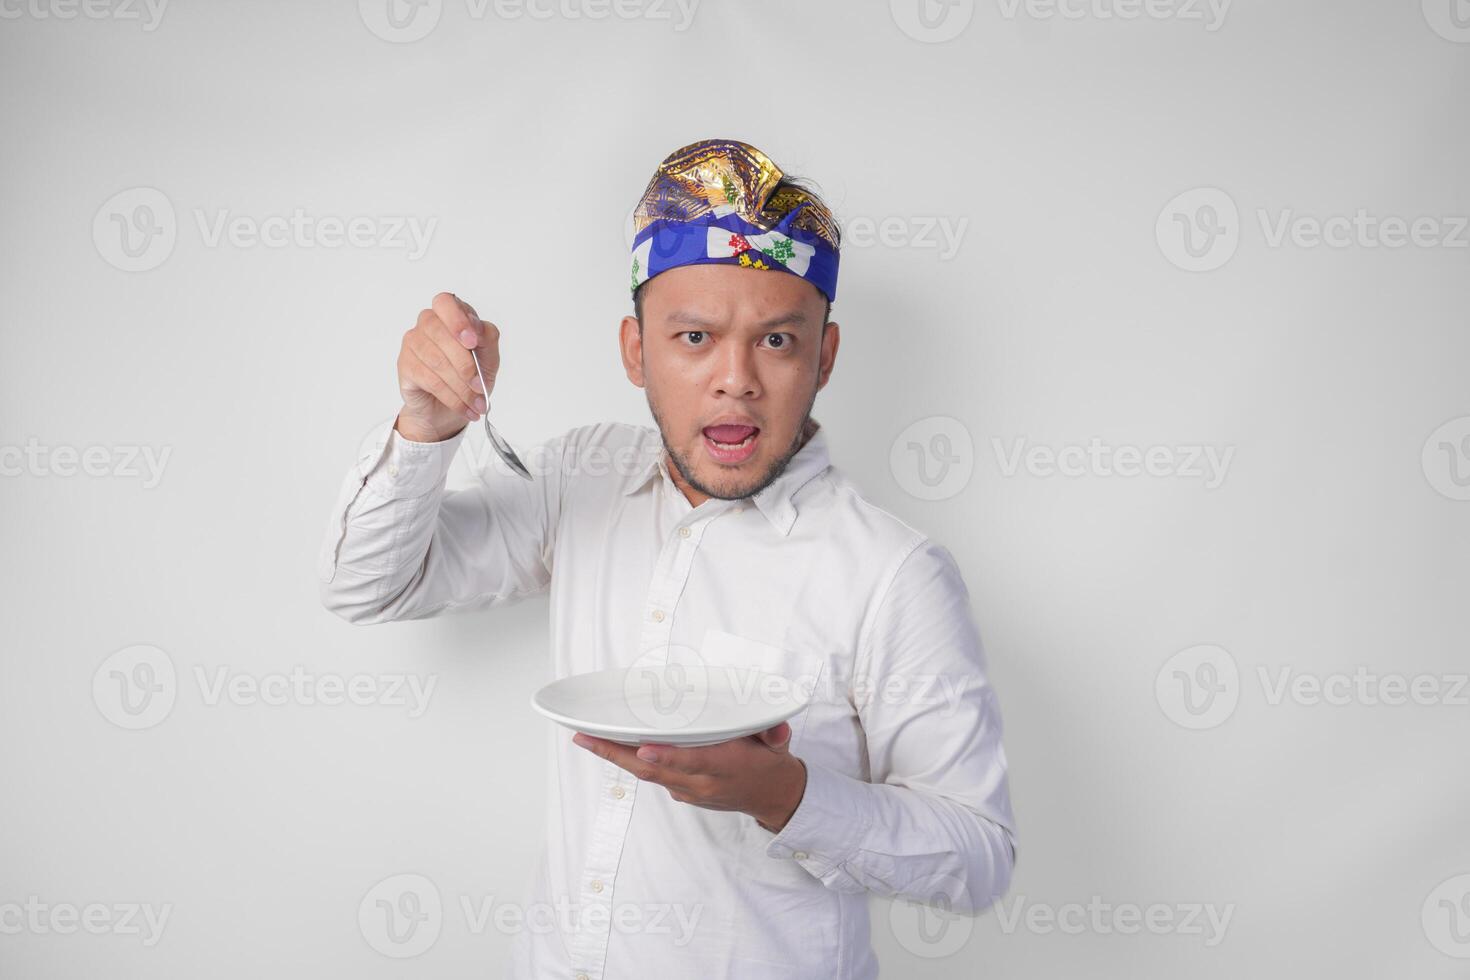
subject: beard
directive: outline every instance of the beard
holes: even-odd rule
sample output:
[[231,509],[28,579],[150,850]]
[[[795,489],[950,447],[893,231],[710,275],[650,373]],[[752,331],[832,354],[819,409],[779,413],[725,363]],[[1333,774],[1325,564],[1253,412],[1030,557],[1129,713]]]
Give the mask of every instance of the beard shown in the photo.
[[785,471],[791,460],[816,431],[818,424],[810,415],[817,392],[815,386],[803,415],[803,420],[790,444],[774,462],[757,478],[744,485],[733,483],[718,486],[705,483],[696,476],[692,462],[687,456],[674,448],[669,439],[668,428],[659,410],[651,388],[645,388],[649,409],[658,427],[665,451],[686,483],[696,491],[707,497],[725,500],[735,500],[754,496],[770,485]]

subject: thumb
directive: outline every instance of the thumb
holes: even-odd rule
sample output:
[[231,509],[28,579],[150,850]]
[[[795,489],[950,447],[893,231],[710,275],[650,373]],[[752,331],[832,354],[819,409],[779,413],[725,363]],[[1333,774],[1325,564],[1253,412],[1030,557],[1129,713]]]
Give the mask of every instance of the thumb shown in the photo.
[[791,728],[788,722],[783,721],[777,725],[758,734],[757,738],[769,748],[779,751],[786,751],[791,737]]

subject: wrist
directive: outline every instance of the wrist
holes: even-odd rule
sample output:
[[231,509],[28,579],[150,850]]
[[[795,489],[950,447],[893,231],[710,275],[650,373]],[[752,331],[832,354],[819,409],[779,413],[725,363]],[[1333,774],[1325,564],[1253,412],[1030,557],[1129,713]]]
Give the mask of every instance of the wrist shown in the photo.
[[438,443],[451,438],[459,433],[466,426],[462,425],[447,433],[441,432],[432,427],[417,423],[400,415],[395,422],[394,429],[404,440],[419,443]]
[[804,795],[807,779],[806,765],[799,757],[787,756],[789,763],[787,770],[788,777],[775,781],[777,788],[774,799],[766,810],[758,814],[754,814],[759,825],[773,834],[778,833],[784,828],[799,807]]

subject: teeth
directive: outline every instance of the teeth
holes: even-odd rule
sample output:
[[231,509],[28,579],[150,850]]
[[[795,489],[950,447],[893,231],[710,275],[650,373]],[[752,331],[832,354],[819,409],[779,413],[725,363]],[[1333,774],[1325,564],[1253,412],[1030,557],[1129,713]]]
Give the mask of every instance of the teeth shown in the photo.
[[729,450],[733,450],[741,448],[749,444],[757,433],[753,432],[744,439],[738,443],[733,444],[720,442],[711,438],[710,441],[719,448]]

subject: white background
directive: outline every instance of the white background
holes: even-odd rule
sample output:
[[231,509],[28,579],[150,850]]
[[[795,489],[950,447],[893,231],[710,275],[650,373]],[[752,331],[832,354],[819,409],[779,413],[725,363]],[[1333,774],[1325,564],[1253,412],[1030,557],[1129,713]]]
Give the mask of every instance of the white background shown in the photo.
[[[628,310],[625,218],[660,158],[701,137],[744,138],[820,186],[848,232],[835,315],[844,332],[836,373],[816,405],[839,465],[876,501],[950,547],[967,575],[1003,708],[1021,850],[1012,894],[978,921],[925,921],[943,944],[914,939],[915,910],[874,902],[874,938],[888,977],[1470,977],[1470,707],[1450,694],[1465,671],[1470,525],[1469,247],[1452,219],[1470,214],[1470,26],[1464,1],[1239,0],[1219,20],[1207,5],[1115,2],[930,4],[927,29],[912,3],[767,2],[633,5],[597,20],[585,6],[428,4],[395,36],[380,3],[180,3],[165,9],[0,2],[0,432],[4,594],[0,746],[0,977],[497,977],[511,937],[463,912],[518,897],[543,834],[542,721],[526,702],[547,676],[545,602],[442,620],[354,629],[317,604],[317,554],[330,504],[363,436],[396,411],[394,360],[401,335],[437,290],[456,290],[504,330],[496,423],[521,446],[598,419],[649,420],[616,360],[616,322]],[[428,707],[210,699],[219,678],[264,679],[300,668],[311,676],[434,679]],[[358,924],[359,904],[381,880],[423,874],[443,899],[437,940],[413,961],[381,955]],[[1121,476],[1091,461],[1065,476],[1015,448],[1077,454],[1098,445],[1231,450],[1219,484],[1186,472]],[[367,217],[377,231],[365,247],[210,237],[220,217],[249,226],[299,210],[313,220]],[[153,946],[114,917],[100,936],[20,919],[29,901],[52,908],[147,903],[171,916]],[[1317,245],[1297,222],[1362,212],[1373,220],[1433,218],[1422,243],[1388,247],[1371,232]],[[153,720],[131,731],[114,682],[141,644],[167,657]],[[1370,677],[1335,705],[1275,691],[1281,678],[1351,676]],[[396,215],[434,226],[424,255],[377,241]],[[1429,704],[1374,704],[1388,675],[1439,691]],[[1125,933],[1127,905],[1168,908],[1174,927]],[[122,253],[118,220],[165,230],[132,261]],[[1230,912],[1224,936],[1182,922],[1189,907]],[[1183,251],[1184,228],[1222,231],[1199,257]],[[474,432],[451,479],[462,484],[485,444]],[[1203,702],[1201,657],[1217,669],[1219,701]],[[169,454],[156,481],[128,447]],[[67,472],[67,446],[104,475]],[[146,214],[143,187],[167,200]]]

